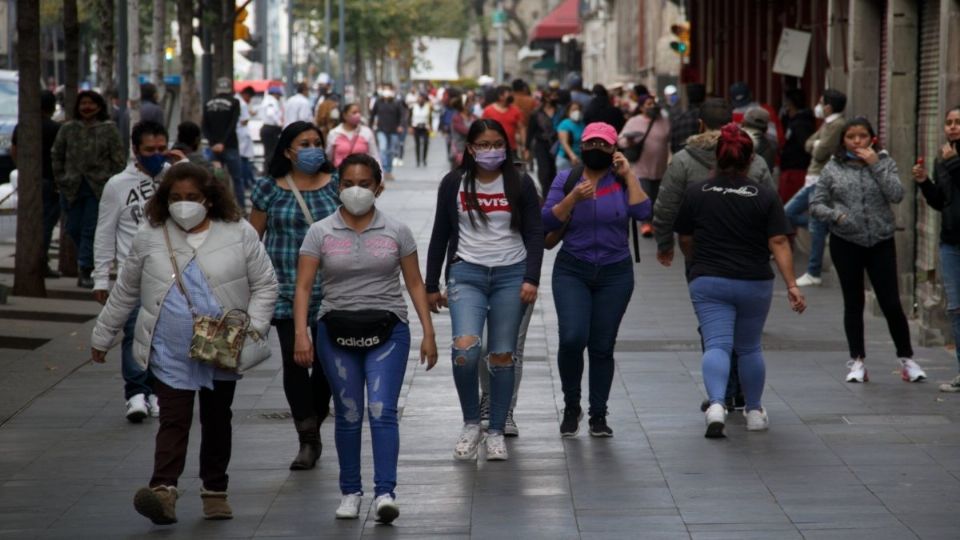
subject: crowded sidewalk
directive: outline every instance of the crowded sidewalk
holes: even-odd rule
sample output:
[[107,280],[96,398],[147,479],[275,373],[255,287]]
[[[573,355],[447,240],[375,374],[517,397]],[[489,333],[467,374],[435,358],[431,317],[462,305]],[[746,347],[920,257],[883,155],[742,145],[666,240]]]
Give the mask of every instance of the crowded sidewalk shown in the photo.
[[[175,527],[151,526],[130,507],[131,492],[144,483],[152,464],[156,418],[135,426],[125,420],[118,349],[104,365],[86,364],[92,322],[62,322],[63,317],[6,325],[7,331],[52,338],[32,351],[0,349],[0,363],[25,380],[0,382],[6,395],[0,429],[0,538],[253,538],[342,538],[377,537],[442,538],[847,539],[956,538],[960,519],[960,396],[937,393],[937,385],[956,375],[953,351],[918,348],[917,357],[931,379],[925,384],[903,383],[883,319],[867,315],[866,333],[873,374],[870,385],[845,384],[847,351],[842,322],[842,298],[835,277],[827,272],[823,287],[805,289],[809,306],[805,315],[792,313],[779,283],[764,334],[768,385],[763,399],[772,423],[767,433],[745,433],[740,414],[730,414],[726,440],[704,439],[700,341],[679,258],[670,269],[656,263],[654,241],[642,240],[635,292],[620,330],[609,420],[614,438],[558,437],[559,411],[563,406],[556,364],[557,318],[549,282],[555,251],[546,255],[539,296],[527,340],[523,380],[515,415],[521,436],[509,440],[511,459],[505,462],[455,462],[449,453],[462,421],[451,372],[449,315],[434,316],[441,361],[428,373],[414,361],[409,362],[401,396],[401,442],[397,494],[404,513],[392,526],[377,525],[371,516],[353,522],[332,519],[340,498],[332,421],[325,422],[320,435],[325,449],[316,469],[291,473],[287,463],[296,446],[281,381],[279,348],[273,336],[275,357],[250,371],[238,385],[234,406],[233,458],[230,467],[233,521],[203,521],[200,509],[196,445],[191,443]],[[422,263],[430,236],[438,183],[446,171],[442,145],[433,143],[427,168],[398,167],[377,206],[413,229]],[[14,298],[5,312],[25,310],[95,315],[98,305],[65,293],[69,300],[28,301]],[[371,484],[369,436],[364,430],[365,485]],[[412,323],[413,343],[419,342],[420,326]],[[372,493],[364,497],[363,513],[369,509]]]

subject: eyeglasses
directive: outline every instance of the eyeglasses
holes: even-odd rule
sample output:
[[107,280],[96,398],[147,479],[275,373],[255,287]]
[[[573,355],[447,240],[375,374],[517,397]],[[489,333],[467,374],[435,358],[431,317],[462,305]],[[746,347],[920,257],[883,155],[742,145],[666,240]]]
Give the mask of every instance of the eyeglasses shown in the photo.
[[471,145],[475,151],[480,151],[499,150],[504,149],[506,145],[505,141],[501,139],[491,143],[487,141],[478,142]]
[[615,146],[602,140],[598,139],[593,139],[586,141],[582,142],[581,146],[583,150],[589,150],[598,149],[608,153],[612,153],[615,149]]

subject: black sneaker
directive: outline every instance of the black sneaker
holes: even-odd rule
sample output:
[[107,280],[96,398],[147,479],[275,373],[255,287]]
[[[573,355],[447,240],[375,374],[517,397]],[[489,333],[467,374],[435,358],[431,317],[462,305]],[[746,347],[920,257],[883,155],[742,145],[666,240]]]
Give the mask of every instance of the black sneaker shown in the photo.
[[591,416],[589,423],[589,432],[591,436],[600,438],[605,437],[613,437],[613,430],[607,425],[605,416]]
[[583,416],[583,410],[579,407],[568,407],[563,410],[563,419],[560,425],[560,431],[561,437],[566,438],[575,437],[579,432],[579,423]]

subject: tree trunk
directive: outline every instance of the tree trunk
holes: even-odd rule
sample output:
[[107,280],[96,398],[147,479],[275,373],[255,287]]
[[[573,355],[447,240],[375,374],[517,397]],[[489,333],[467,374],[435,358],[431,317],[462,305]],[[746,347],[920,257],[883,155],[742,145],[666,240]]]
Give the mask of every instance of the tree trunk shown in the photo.
[[[139,0],[127,0],[128,26],[128,54],[127,58],[128,70],[128,81],[129,123],[131,130],[140,120],[140,86],[139,77],[141,65],[140,42],[140,8]],[[125,133],[123,137],[129,137],[130,133]]]
[[152,51],[152,82],[157,86],[157,98],[158,102],[162,103],[165,90],[164,81],[165,48],[166,26],[166,0],[153,0],[152,27],[152,39],[151,43]]
[[194,9],[194,0],[178,0],[178,10],[177,14],[179,30],[179,36],[181,48],[180,55],[182,69],[181,76],[181,121],[192,121],[199,124],[201,120],[200,94],[195,75],[196,60],[193,49],[194,29],[193,25]]
[[481,73],[485,75],[489,75],[491,71],[490,52],[490,46],[486,22],[484,16],[484,0],[473,0],[474,7],[477,18],[477,24],[479,25],[480,37],[481,59]]
[[103,96],[110,96],[116,89],[116,82],[114,73],[116,49],[115,22],[116,15],[115,11],[114,0],[94,0],[94,23],[97,46],[97,83]]
[[77,0],[63,0],[63,26],[65,46],[65,55],[64,106],[68,119],[72,119],[72,115],[77,94],[80,75],[80,33],[78,21],[78,11]]
[[42,269],[45,263],[43,235],[43,219],[38,219],[42,214],[42,171],[41,158],[42,148],[40,95],[36,90],[37,81],[41,80],[40,29],[40,4],[35,0],[16,0],[16,27],[18,43],[17,49],[19,73],[18,164],[19,177],[15,264],[13,294],[21,296],[46,297],[46,292]]
[[220,29],[220,46],[217,53],[220,57],[220,70],[217,74],[218,77],[225,77],[233,80],[234,76],[233,53],[235,8],[236,0],[221,0],[221,17],[222,23]]
[[359,33],[355,28],[353,33],[354,37],[354,69],[353,78],[355,85],[355,91],[356,99],[360,107],[363,117],[368,117],[369,113],[369,99],[367,99],[366,84],[366,74],[364,66],[364,60],[359,37]]

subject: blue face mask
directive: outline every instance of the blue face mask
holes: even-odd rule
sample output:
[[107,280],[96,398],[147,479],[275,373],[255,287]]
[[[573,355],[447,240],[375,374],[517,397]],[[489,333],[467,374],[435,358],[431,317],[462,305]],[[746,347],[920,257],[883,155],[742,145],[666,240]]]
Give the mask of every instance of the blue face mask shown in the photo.
[[166,157],[161,153],[157,153],[150,156],[138,156],[138,160],[141,166],[151,177],[155,177],[162,172],[164,165],[166,162]]
[[861,159],[858,155],[853,152],[847,149],[846,154],[847,159],[852,160],[861,160]]
[[296,169],[306,174],[314,174],[319,171],[322,166],[326,163],[325,151],[321,148],[302,148],[297,151],[297,157],[293,164]]

